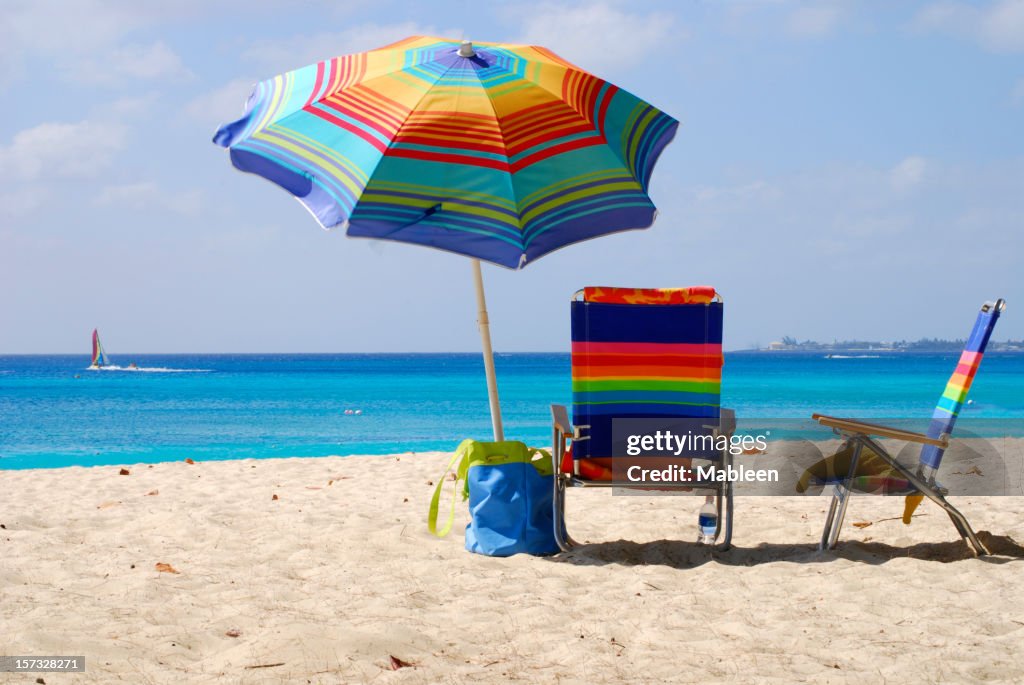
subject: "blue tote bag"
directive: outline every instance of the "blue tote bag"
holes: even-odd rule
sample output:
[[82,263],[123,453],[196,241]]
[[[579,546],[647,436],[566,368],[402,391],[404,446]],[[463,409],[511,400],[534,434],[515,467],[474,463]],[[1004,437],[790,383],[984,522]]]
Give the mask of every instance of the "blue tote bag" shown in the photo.
[[[529,447],[519,441],[485,442],[466,440],[460,444],[433,494],[428,517],[428,528],[441,538],[450,531],[454,518],[457,497],[460,490],[468,501],[471,520],[466,529],[465,546],[468,551],[491,556],[508,556],[519,553],[542,555],[554,554],[559,551],[553,532],[553,467],[550,452]],[[451,511],[444,527],[438,532],[437,521],[441,490],[451,470],[456,474],[456,491],[453,495]]]

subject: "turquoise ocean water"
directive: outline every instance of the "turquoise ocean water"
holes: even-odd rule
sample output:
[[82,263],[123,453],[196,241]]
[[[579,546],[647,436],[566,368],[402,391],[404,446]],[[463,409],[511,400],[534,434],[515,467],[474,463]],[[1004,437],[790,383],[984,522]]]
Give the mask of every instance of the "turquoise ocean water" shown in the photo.
[[[140,370],[87,371],[88,359],[80,355],[44,356],[0,356],[0,469],[152,462],[170,460],[385,453],[452,449],[464,437],[488,439],[491,430],[480,354],[268,355],[119,355],[114,363],[136,362]],[[828,359],[820,354],[781,354],[727,353],[723,379],[723,406],[734,407],[740,417],[806,418],[813,412],[866,417],[890,417],[927,420],[959,355],[891,355]],[[496,360],[506,436],[536,445],[550,445],[549,403],[570,403],[569,359],[567,354],[502,354]],[[1022,425],[1024,414],[1024,356],[990,353],[984,360],[962,417],[978,419],[1019,419],[1001,425]]]

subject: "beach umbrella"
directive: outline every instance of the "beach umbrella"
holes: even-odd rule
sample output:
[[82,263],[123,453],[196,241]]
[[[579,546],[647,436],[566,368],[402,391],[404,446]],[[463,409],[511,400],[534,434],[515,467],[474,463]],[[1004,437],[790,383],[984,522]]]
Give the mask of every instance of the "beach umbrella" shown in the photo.
[[516,270],[566,245],[614,232],[650,227],[657,212],[646,191],[655,162],[674,134],[679,122],[644,101],[537,46],[480,43],[416,36],[373,51],[332,58],[256,84],[241,118],[218,129],[213,142],[229,149],[233,166],[271,180],[294,195],[325,228],[343,226],[349,236],[421,244],[471,257],[495,440],[503,439],[480,260]]

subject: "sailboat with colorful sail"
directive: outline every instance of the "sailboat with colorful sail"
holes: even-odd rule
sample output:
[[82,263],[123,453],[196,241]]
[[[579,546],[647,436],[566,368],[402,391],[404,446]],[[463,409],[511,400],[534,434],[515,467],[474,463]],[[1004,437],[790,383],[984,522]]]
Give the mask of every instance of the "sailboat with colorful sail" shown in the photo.
[[92,336],[92,360],[90,369],[96,369],[97,370],[105,366],[109,365],[109,361],[104,351],[98,334],[98,330],[94,329]]

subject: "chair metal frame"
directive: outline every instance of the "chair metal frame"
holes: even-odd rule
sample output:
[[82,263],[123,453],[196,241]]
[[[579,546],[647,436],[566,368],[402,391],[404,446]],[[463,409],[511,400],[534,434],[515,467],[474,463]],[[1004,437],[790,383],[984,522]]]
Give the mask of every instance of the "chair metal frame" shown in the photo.
[[[655,486],[647,485],[640,486],[632,481],[610,480],[593,480],[580,477],[577,473],[563,473],[562,465],[569,441],[581,441],[590,439],[586,432],[590,427],[586,425],[572,426],[566,406],[553,404],[551,408],[553,429],[552,434],[553,443],[552,452],[554,479],[553,514],[555,540],[562,551],[568,551],[580,544],[569,535],[565,523],[565,510],[566,490],[570,487],[593,488],[618,488],[636,490],[652,490],[709,491],[715,493],[717,513],[716,541],[721,536],[721,541],[713,545],[716,550],[725,551],[731,548],[734,512],[734,486],[731,481],[697,480],[680,483],[659,483]],[[710,423],[704,427],[712,430],[714,436],[726,435],[731,436],[735,430],[735,414],[732,410],[719,408],[719,417],[716,425],[711,423],[716,419],[703,419]],[[733,463],[730,450],[724,449],[715,467],[729,470]],[[575,293],[573,299],[583,294],[581,289]],[[716,294],[715,301],[722,302],[721,297]]]
[[851,485],[862,450],[866,447],[884,460],[913,485],[917,492],[934,502],[946,512],[960,535],[970,546],[978,557],[991,553],[978,538],[966,517],[945,498],[946,490],[935,481],[934,476],[926,476],[920,467],[914,472],[902,465],[877,441],[869,436],[876,435],[947,448],[949,436],[945,434],[934,440],[926,435],[852,420],[814,414],[812,418],[825,426],[831,427],[836,434],[853,442],[854,448],[849,470],[843,481],[836,484],[818,548],[821,551],[834,548],[837,544],[850,497],[857,492]]
[[[579,544],[568,534],[565,524],[565,495],[567,487],[600,488],[618,488],[638,490],[651,490],[710,491],[715,493],[717,514],[716,540],[725,532],[720,542],[715,544],[716,550],[725,551],[731,548],[734,514],[734,486],[731,480],[721,481],[696,480],[683,483],[660,483],[656,486],[647,485],[639,486],[633,481],[585,479],[575,474],[562,472],[561,466],[569,442],[589,439],[584,433],[588,426],[572,426],[565,405],[551,405],[553,424],[553,442],[552,457],[555,476],[554,481],[553,513],[555,539],[562,551],[568,551]],[[731,409],[720,409],[719,426],[711,426],[714,435],[731,435],[735,427],[735,416]],[[727,448],[721,452],[720,468],[729,470],[733,463],[731,454]]]
[[[914,471],[899,463],[873,436],[884,437],[921,444],[923,448],[929,445],[945,451],[949,445],[949,431],[954,423],[948,423],[945,431],[935,437],[925,434],[844,418],[813,414],[811,418],[855,445],[848,472],[842,481],[836,484],[819,545],[819,550],[833,549],[837,543],[850,498],[857,490],[851,486],[862,451],[867,448],[879,456],[912,485],[914,490],[904,494],[920,494],[932,501],[945,511],[963,540],[967,543],[977,556],[984,556],[990,553],[978,537],[965,516],[946,499],[947,490],[935,481],[937,467],[920,464]],[[997,318],[1005,308],[1005,300],[999,299],[994,302],[986,302],[981,309],[982,313],[993,312]]]

